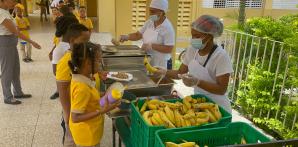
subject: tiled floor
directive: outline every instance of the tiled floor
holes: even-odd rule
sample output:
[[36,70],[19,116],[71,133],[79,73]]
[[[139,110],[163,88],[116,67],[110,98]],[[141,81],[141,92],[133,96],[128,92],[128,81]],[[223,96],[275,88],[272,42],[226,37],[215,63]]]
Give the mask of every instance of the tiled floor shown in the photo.
[[[34,16],[30,17],[32,25],[31,37],[42,45],[42,50],[33,49],[33,63],[27,63],[21,62],[21,74],[22,84],[24,92],[33,94],[33,98],[25,100],[22,100],[22,104],[17,106],[5,105],[3,102],[2,90],[0,87],[0,147],[61,147],[61,142],[62,130],[60,126],[61,116],[61,107],[58,100],[50,100],[49,97],[55,90],[55,82],[51,65],[48,59],[48,53],[52,47],[52,39],[54,31],[54,27],[48,22],[40,24],[39,19]],[[112,146],[111,120],[106,117],[105,124],[105,133],[100,146],[107,147]],[[107,33],[94,33],[91,40],[98,43],[104,44],[108,44],[111,38],[111,36]],[[183,86],[180,81],[177,81],[177,89],[180,89],[182,95],[192,94],[192,90]],[[233,112],[233,121],[241,121],[245,120],[235,112]]]

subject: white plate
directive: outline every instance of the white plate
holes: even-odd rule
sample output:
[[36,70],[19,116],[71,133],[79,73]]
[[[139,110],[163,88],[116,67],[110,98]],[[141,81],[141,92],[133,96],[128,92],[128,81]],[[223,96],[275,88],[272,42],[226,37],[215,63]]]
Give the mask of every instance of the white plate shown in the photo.
[[109,72],[107,76],[107,78],[112,79],[118,81],[127,81],[127,82],[132,80],[133,79],[133,75],[129,73],[124,73],[128,75],[128,78],[126,79],[122,79],[111,76],[114,74],[118,74],[118,72]]

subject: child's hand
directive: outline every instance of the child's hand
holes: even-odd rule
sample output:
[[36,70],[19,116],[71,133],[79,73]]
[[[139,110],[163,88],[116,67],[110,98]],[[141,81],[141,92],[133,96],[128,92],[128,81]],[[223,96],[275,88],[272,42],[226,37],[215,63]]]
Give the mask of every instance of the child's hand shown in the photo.
[[121,103],[121,101],[119,100],[112,104],[109,103],[107,97],[103,97],[105,98],[105,103],[104,107],[100,110],[99,111],[100,114],[104,114],[114,109],[120,105]]
[[107,80],[108,71],[102,71],[98,73],[100,74],[99,75],[100,79],[105,80],[103,81]]
[[38,43],[34,42],[32,44],[35,48],[40,49],[41,49],[41,47]]

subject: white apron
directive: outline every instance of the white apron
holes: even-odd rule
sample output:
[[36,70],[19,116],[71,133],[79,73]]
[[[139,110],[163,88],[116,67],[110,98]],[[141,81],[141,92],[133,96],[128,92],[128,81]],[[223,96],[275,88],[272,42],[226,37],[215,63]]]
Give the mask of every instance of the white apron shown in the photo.
[[[168,60],[168,55],[157,51],[152,49],[150,49],[147,53],[151,55],[152,57],[151,63],[150,63],[152,66],[161,67],[165,69],[167,69],[167,62],[169,59]],[[143,35],[143,43],[157,43],[158,32],[156,31],[152,28],[147,28]]]
[[[198,52],[197,52],[193,60],[188,64],[189,73],[200,80],[203,80],[207,82],[214,83],[215,85],[216,81],[216,80],[211,78],[208,71],[206,67],[202,66],[197,59]],[[202,94],[207,96],[208,97],[223,108],[230,113],[232,112],[231,105],[226,95],[219,95],[211,93],[203,89],[196,86],[194,90],[194,93],[197,94]]]

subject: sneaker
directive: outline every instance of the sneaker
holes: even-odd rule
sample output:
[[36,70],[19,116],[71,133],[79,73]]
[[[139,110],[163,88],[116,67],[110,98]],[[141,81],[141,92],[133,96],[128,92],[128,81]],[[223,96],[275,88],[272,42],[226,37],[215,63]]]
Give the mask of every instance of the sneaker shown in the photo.
[[31,98],[33,96],[30,94],[21,94],[23,95],[13,96],[17,99],[22,99]]
[[33,62],[33,60],[31,58],[27,58],[28,63],[29,62]]
[[27,64],[28,61],[26,57],[24,60],[23,58],[23,62],[26,62]]
[[14,105],[18,105],[22,103],[21,101],[14,99],[8,99],[10,100],[5,99],[4,102],[6,104]]
[[56,92],[49,98],[52,100],[57,99],[59,97],[59,93],[57,92]]

